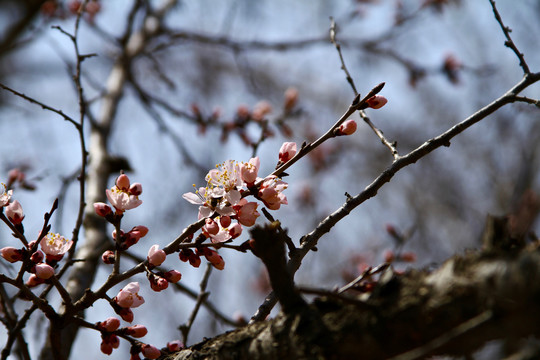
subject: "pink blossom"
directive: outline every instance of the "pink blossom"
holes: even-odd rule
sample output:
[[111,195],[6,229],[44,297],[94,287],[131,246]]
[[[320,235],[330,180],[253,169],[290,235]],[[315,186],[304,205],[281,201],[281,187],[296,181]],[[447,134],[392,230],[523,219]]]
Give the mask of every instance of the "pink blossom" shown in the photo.
[[222,188],[226,192],[233,190],[235,190],[243,185],[243,182],[241,177],[239,164],[233,160],[228,160],[220,164],[216,165],[216,169],[213,169],[209,171],[205,178],[210,187],[218,187]]
[[23,220],[25,216],[24,215],[22,207],[20,203],[16,200],[6,206],[5,211],[5,213],[9,220],[15,225],[20,224]]
[[136,338],[140,338],[145,336],[148,332],[147,328],[143,325],[137,324],[139,325],[136,325],[130,326],[126,328],[126,334],[132,336]]
[[118,329],[120,325],[120,320],[114,317],[110,317],[108,318],[102,322],[98,322],[97,325],[102,328],[106,331],[110,332],[114,331]]
[[0,194],[0,208],[6,206],[9,202],[13,192],[13,190],[7,190],[6,185],[2,183],[1,184],[4,188],[3,192],[1,193]]
[[158,246],[157,244],[152,246],[149,250],[148,254],[147,259],[150,265],[154,266],[158,266],[162,264],[165,261],[166,257],[166,253],[162,250],[159,249],[159,244]]
[[0,255],[6,260],[11,263],[14,263],[18,261],[22,261],[23,257],[23,254],[22,250],[14,248],[15,247],[3,247],[5,248],[0,249]]
[[140,287],[138,282],[131,282],[122,289],[115,298],[116,303],[121,307],[126,308],[133,308],[137,307],[141,305],[145,302],[143,297],[138,294]]
[[106,216],[112,213],[112,210],[110,206],[102,202],[96,202],[95,204],[94,202],[94,207],[95,213],[99,216],[105,217]]
[[250,159],[247,163],[244,162],[240,164],[240,170],[241,176],[244,182],[249,186],[253,185],[257,178],[258,172],[260,165],[260,161],[259,157],[255,157]]
[[175,340],[167,343],[167,348],[170,352],[174,352],[184,348],[185,345],[179,340]]
[[341,135],[350,135],[354,133],[355,132],[357,128],[357,124],[354,120],[350,119],[340,125],[336,132],[336,135],[340,136]]
[[286,196],[281,192],[288,187],[287,183],[280,180],[275,176],[269,176],[262,183],[258,193],[259,197],[269,209],[274,210],[279,209],[281,204],[288,204]]
[[198,217],[200,219],[210,217],[216,212],[223,216],[229,216],[234,215],[234,211],[231,206],[241,199],[241,193],[237,190],[231,190],[227,192],[221,187],[201,187],[194,192],[184,193],[182,196],[185,200],[193,204],[200,205]]
[[160,357],[161,355],[161,351],[155,347],[151,345],[147,344],[143,344],[145,345],[142,345],[141,351],[144,356],[150,359],[156,359]]
[[374,109],[378,109],[382,107],[386,104],[388,100],[383,96],[377,95],[375,95],[366,100],[367,106]]
[[279,161],[283,163],[284,163],[288,161],[293,157],[294,157],[297,151],[297,147],[296,143],[292,142],[284,142],[281,147],[279,151]]
[[168,282],[175,283],[181,280],[182,274],[179,272],[175,270],[171,270],[169,271],[164,273],[164,277]]
[[234,206],[235,212],[236,210],[237,218],[239,223],[245,226],[252,226],[255,224],[256,220],[260,215],[257,211],[258,204],[255,202],[248,202],[244,197]]
[[114,186],[110,189],[106,189],[106,194],[109,201],[117,211],[120,214],[127,210],[135,208],[142,204],[142,200],[139,200],[137,195],[130,194],[127,190],[123,190],[117,187],[118,186]]
[[69,240],[64,237],[60,235],[55,233],[49,232],[40,242],[41,247],[43,251],[47,256],[49,258],[53,260],[60,260],[67,251],[72,247],[73,241]]
[[37,277],[41,279],[46,279],[44,280],[51,278],[54,274],[54,269],[49,265],[45,263],[40,263],[35,266],[35,273]]

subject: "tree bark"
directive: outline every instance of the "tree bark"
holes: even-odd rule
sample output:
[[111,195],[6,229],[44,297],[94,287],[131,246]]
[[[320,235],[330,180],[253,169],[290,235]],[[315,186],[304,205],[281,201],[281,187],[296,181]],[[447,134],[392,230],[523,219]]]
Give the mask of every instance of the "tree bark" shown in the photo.
[[204,341],[167,357],[168,360],[209,359],[379,359],[411,360],[436,355],[465,356],[482,347],[487,341],[496,339],[513,340],[540,335],[540,256],[539,243],[524,249],[509,251],[487,249],[452,257],[434,271],[412,270],[402,274],[396,273],[390,268],[382,274],[371,292],[338,294],[332,293],[317,299],[306,308],[287,314],[282,313],[270,321],[258,322]]

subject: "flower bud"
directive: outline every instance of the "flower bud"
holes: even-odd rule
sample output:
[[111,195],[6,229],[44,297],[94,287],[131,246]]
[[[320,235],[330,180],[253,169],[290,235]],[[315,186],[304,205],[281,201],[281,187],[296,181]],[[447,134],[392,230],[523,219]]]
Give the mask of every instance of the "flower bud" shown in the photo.
[[24,215],[22,207],[20,203],[16,200],[6,206],[5,211],[5,213],[9,220],[15,225],[20,224],[23,220],[25,216]]
[[152,246],[149,250],[147,258],[148,262],[151,266],[158,266],[162,264],[165,261],[166,257],[166,253],[162,250],[159,249],[159,244],[158,246],[157,244]]
[[116,312],[124,321],[131,323],[134,319],[134,315],[131,309],[129,308],[123,308]]
[[171,270],[163,274],[164,277],[168,282],[175,283],[181,280],[182,274],[179,272],[175,270]]
[[229,228],[229,233],[232,239],[234,239],[240,236],[242,232],[243,228],[242,227],[239,223],[236,223]]
[[284,142],[281,147],[279,151],[279,161],[283,163],[284,163],[288,161],[293,157],[294,157],[297,151],[297,146],[295,142]]
[[219,220],[220,222],[221,227],[226,228],[231,225],[231,220],[230,216],[221,216]]
[[22,250],[14,248],[15,247],[5,247],[1,249],[0,250],[0,255],[10,263],[14,263],[18,261],[22,261],[23,257],[23,253]]
[[147,344],[145,344],[141,347],[141,351],[143,355],[149,359],[156,359],[160,357],[161,355],[161,351],[155,347],[151,345]]
[[112,213],[112,209],[109,205],[102,202],[98,202],[94,203],[94,209],[97,215],[103,217],[104,217]]
[[39,278],[34,274],[31,274],[25,284],[29,287],[34,287],[43,283],[44,283],[44,280]]
[[355,132],[357,128],[357,124],[354,120],[350,119],[339,125],[341,126],[337,129],[336,134],[338,136],[346,135],[350,135],[354,133]]
[[174,352],[184,348],[184,343],[183,343],[179,340],[175,340],[167,343],[167,348],[170,352]]
[[41,279],[46,279],[44,280],[51,278],[54,274],[54,269],[49,265],[45,263],[40,263],[35,266],[35,273],[37,277]]
[[114,251],[110,250],[106,250],[102,255],[102,261],[106,264],[114,264],[115,260],[115,255]]
[[102,352],[107,355],[111,355],[113,350],[113,348],[111,344],[107,342],[103,341],[102,340],[100,347],[101,352]]
[[148,332],[147,328],[145,326],[141,325],[134,325],[126,328],[126,334],[132,336],[136,338],[140,338],[145,336]]
[[129,194],[136,196],[138,196],[142,194],[142,184],[138,183],[135,183],[131,185],[128,192],[129,192]]
[[118,329],[120,325],[120,320],[114,317],[110,317],[105,320],[106,321],[100,322],[98,322],[97,325],[106,331],[110,332],[114,331]]
[[37,264],[43,262],[44,256],[43,252],[40,250],[38,250],[32,254],[30,258],[31,261],[35,264]]
[[382,107],[387,103],[387,99],[383,96],[377,95],[375,95],[366,100],[367,106],[374,109],[378,109]]
[[123,174],[121,174],[116,180],[116,184],[117,188],[124,191],[128,191],[130,187],[130,181],[127,175]]
[[298,91],[296,88],[293,87],[289,88],[285,91],[284,109],[287,111],[291,111],[294,106],[296,105],[298,98]]

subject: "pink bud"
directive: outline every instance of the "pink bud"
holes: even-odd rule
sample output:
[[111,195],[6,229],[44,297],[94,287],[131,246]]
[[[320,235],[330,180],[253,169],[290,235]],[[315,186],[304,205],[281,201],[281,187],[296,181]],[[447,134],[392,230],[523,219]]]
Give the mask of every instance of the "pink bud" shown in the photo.
[[223,228],[224,228],[228,227],[231,223],[231,218],[228,216],[221,216],[220,219],[220,223]]
[[147,227],[140,225],[133,227],[131,231],[130,229],[130,232],[137,233],[140,239],[141,238],[146,236],[149,230]]
[[143,355],[148,358],[151,359],[156,359],[160,357],[161,355],[161,351],[155,347],[151,345],[147,344],[144,344],[141,349]]
[[162,250],[159,249],[159,244],[158,246],[157,244],[152,246],[149,250],[148,254],[147,259],[150,265],[154,266],[158,266],[162,264],[165,261],[166,257],[166,253]]
[[111,344],[107,342],[103,341],[102,341],[100,346],[100,350],[105,354],[107,355],[111,355],[113,350],[113,348]]
[[164,275],[165,278],[168,282],[175,283],[181,280],[182,274],[179,272],[175,270],[171,270],[167,272]]
[[368,105],[368,107],[370,107],[374,109],[378,109],[382,107],[387,103],[387,99],[384,96],[376,95],[366,100],[366,102]]
[[21,204],[16,200],[5,207],[5,213],[9,220],[15,225],[19,224],[23,221],[24,217],[23,210]]
[[124,321],[131,323],[134,319],[134,315],[131,309],[127,308],[123,308],[116,312]]
[[118,348],[120,344],[118,336],[114,334],[111,334],[109,337],[109,342],[112,346],[114,349]]
[[35,273],[37,277],[41,279],[46,279],[44,280],[51,278],[54,274],[54,269],[49,265],[45,263],[40,263],[35,266]]
[[129,194],[136,196],[138,196],[142,194],[142,184],[138,183],[135,183],[131,185],[128,192],[129,192]]
[[108,205],[102,202],[98,202],[94,203],[94,209],[97,215],[100,216],[104,217],[112,213],[112,208]]
[[132,336],[136,338],[140,338],[145,336],[147,333],[148,332],[146,327],[142,325],[134,325],[126,328],[126,334]]
[[130,187],[130,181],[127,175],[123,174],[121,174],[116,180],[116,184],[117,188],[124,191],[128,191]]
[[290,111],[296,105],[298,98],[298,90],[295,88],[291,87],[286,90],[285,93],[284,107],[286,111]]
[[175,340],[167,343],[167,348],[170,352],[174,352],[184,348],[184,344],[179,340]]
[[120,325],[120,320],[114,317],[110,317],[108,318],[102,322],[98,322],[97,325],[102,328],[106,331],[110,332],[114,331],[118,329]]
[[283,162],[284,163],[290,160],[295,155],[297,151],[297,147],[296,143],[292,142],[284,142],[281,147],[279,151],[279,161]]
[[41,250],[37,250],[35,253],[34,252],[30,258],[30,260],[35,264],[37,264],[42,262],[44,258],[44,255],[42,251]]
[[197,254],[193,253],[189,256],[189,261],[192,266],[197,268],[200,266],[201,262],[200,258]]
[[23,253],[22,250],[14,248],[15,247],[5,247],[1,249],[0,250],[0,255],[10,263],[14,263],[18,261],[22,261],[23,257]]
[[25,284],[29,287],[34,287],[43,283],[44,283],[44,280],[39,278],[34,274],[31,274]]
[[205,225],[203,226],[202,231],[207,237],[210,237],[212,235],[216,235],[219,231],[219,226],[213,219],[209,218],[208,217],[205,221]]
[[110,250],[106,250],[102,255],[102,261],[106,264],[114,264],[115,260],[115,255],[114,251]]
[[340,125],[340,126],[336,132],[336,135],[340,136],[343,135],[350,135],[354,133],[355,132],[357,128],[357,124],[354,120],[350,119]]

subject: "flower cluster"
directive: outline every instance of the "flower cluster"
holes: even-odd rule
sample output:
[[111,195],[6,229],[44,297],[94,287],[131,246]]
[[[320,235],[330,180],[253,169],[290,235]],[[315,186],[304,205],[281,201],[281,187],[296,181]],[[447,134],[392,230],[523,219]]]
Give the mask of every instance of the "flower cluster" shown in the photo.
[[[242,232],[242,226],[253,226],[260,215],[257,209],[259,203],[246,200],[247,195],[253,195],[264,203],[270,210],[278,210],[282,204],[287,204],[287,199],[283,192],[289,185],[275,176],[270,176],[263,179],[258,176],[260,161],[257,156],[246,162],[239,163],[232,160],[228,160],[209,171],[205,178],[208,186],[202,187],[195,191],[183,194],[183,198],[193,204],[199,205],[198,219],[206,218],[205,223],[201,233],[213,243],[222,243],[238,237]],[[280,152],[280,162],[286,162],[296,154],[296,143],[285,143]],[[193,264],[197,264],[192,254],[184,254],[181,258],[188,260]]]

